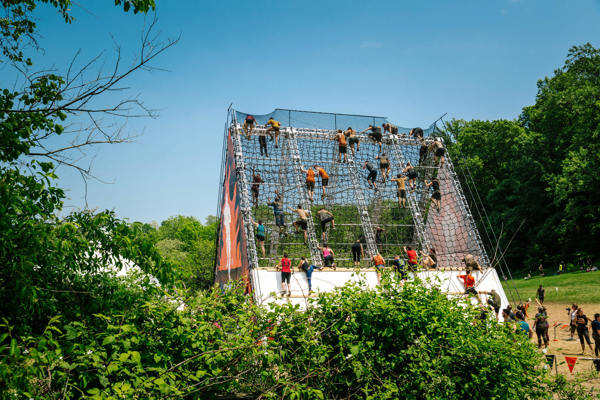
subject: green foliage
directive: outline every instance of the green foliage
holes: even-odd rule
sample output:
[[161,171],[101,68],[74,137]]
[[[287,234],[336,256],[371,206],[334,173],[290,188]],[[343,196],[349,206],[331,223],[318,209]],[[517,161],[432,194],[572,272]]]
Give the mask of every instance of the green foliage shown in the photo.
[[448,143],[458,170],[464,172],[463,183],[466,188],[474,183],[489,213],[492,229],[499,234],[501,247],[507,246],[513,236],[513,241],[506,257],[512,269],[530,268],[542,262],[558,263],[561,259],[568,262],[584,254],[598,260],[600,238],[600,209],[597,202],[600,197],[600,179],[596,171],[600,170],[600,51],[588,44],[571,48],[564,67],[555,71],[554,76],[538,81],[538,92],[535,105],[525,107],[518,121],[469,121],[455,120],[448,124],[446,133],[453,138]]
[[180,299],[157,299],[131,308],[124,313],[98,313],[91,322],[52,320],[41,335],[20,337],[9,333],[0,344],[0,384],[18,397],[75,398],[84,394],[92,398],[136,397],[149,399],[177,396],[196,398],[241,398],[261,396],[265,398],[446,398],[548,398],[542,378],[541,357],[522,334],[515,334],[514,328],[500,325],[493,320],[478,321],[479,310],[466,308],[440,291],[427,289],[421,282],[411,282],[401,287],[394,280],[385,280],[382,287],[373,290],[361,285],[348,286],[314,300],[305,313],[290,305],[273,306],[270,310],[254,305],[240,287],[226,293],[215,290],[185,298],[186,308],[178,308]]

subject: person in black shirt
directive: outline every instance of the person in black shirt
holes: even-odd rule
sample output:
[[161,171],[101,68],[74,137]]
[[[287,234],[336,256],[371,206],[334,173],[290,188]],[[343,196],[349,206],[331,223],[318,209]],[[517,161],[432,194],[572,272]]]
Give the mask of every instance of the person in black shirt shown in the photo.
[[426,180],[425,179],[425,184],[427,188],[432,187],[433,189],[433,193],[431,197],[431,200],[439,213],[441,209],[441,197],[440,186],[439,182],[437,178],[433,178],[430,182]]
[[365,161],[363,168],[368,170],[369,172],[368,176],[367,177],[367,183],[374,188],[375,192],[376,191],[378,190],[376,185],[377,171],[374,167],[369,161]]
[[537,290],[537,294],[536,296],[539,300],[540,304],[543,304],[545,295],[545,291],[542,285],[540,284]]
[[576,319],[576,326],[578,335],[580,340],[582,351],[582,356],[585,351],[585,343],[586,341],[589,347],[592,352],[594,351],[591,346],[591,342],[589,336],[589,332],[587,324],[589,320],[588,319],[583,312],[583,310],[581,307],[577,310]]
[[385,230],[381,227],[379,225],[376,229],[375,234],[375,240],[376,244],[381,244],[382,242],[382,235],[384,231]]
[[255,172],[254,168],[254,166],[252,170],[253,178],[253,182],[251,188],[252,195],[254,206],[256,207],[258,206],[259,192],[260,188],[260,184],[264,182],[258,172]]
[[246,134],[246,138],[249,140],[251,136],[253,130],[255,126],[255,118],[251,115],[247,115],[244,122],[243,127],[243,129]]
[[360,265],[361,257],[364,256],[364,250],[362,245],[360,241],[360,239],[357,239],[351,248],[352,252],[353,260],[355,268],[356,267],[360,267]]
[[418,127],[411,129],[409,133],[409,136],[414,137],[418,139],[422,140],[424,136],[424,132],[423,132],[422,128]]
[[594,339],[595,343],[595,349],[594,349],[596,357],[600,357],[600,313],[596,313],[595,315],[594,313],[594,320],[591,325],[592,331],[592,338]]
[[407,162],[405,167],[402,172],[406,174],[408,178],[411,191],[415,191],[416,183],[417,173],[414,169],[414,168],[410,162]]
[[364,132],[370,131],[368,135],[375,143],[379,145],[379,152],[381,152],[382,148],[382,132],[381,128],[382,127],[369,125],[369,127],[360,133],[366,133]]
[[535,320],[533,325],[533,329],[536,334],[538,342],[538,348],[542,348],[542,340],[544,343],[544,347],[547,348],[549,343],[548,330],[548,326],[547,315],[546,311],[544,307],[538,307],[538,312],[535,316]]

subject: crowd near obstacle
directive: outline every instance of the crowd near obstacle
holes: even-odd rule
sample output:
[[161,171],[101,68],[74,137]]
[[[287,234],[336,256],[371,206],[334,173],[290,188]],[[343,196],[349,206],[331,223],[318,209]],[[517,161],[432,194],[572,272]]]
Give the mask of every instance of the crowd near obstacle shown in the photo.
[[[216,259],[216,280],[222,285],[233,279],[244,278],[258,302],[289,301],[303,303],[308,296],[307,282],[303,274],[294,274],[292,281],[292,296],[283,300],[271,295],[280,291],[280,278],[274,269],[285,252],[296,266],[301,257],[306,257],[310,263],[320,268],[324,266],[321,248],[325,243],[335,252],[336,271],[329,269],[313,274],[313,291],[328,291],[358,277],[375,286],[379,280],[370,258],[379,253],[389,266],[396,255],[404,257],[403,247],[408,246],[427,253],[431,247],[437,251],[437,269],[414,273],[433,278],[450,293],[462,293],[465,289],[456,277],[464,268],[463,257],[471,254],[482,268],[474,273],[478,290],[485,292],[494,289],[501,295],[503,308],[508,304],[497,273],[490,262],[447,151],[442,163],[430,149],[436,140],[440,141],[435,123],[424,129],[422,139],[410,134],[410,128],[396,127],[393,132],[383,132],[381,147],[365,131],[370,125],[379,127],[390,122],[384,117],[277,109],[269,114],[260,115],[252,114],[256,122],[251,130],[244,130],[244,122],[248,114],[230,108],[225,128],[221,182],[218,210],[220,221]],[[402,173],[409,161],[418,175],[412,191],[407,183],[405,208],[399,206],[397,184],[389,179]],[[347,160],[340,156],[338,144],[334,139],[338,132],[350,127],[357,132],[359,147],[352,152],[348,146]],[[376,179],[377,191],[366,182],[368,172],[363,167],[366,161],[379,168],[378,156],[384,153],[390,162],[390,172],[385,182],[380,170]],[[305,184],[305,170],[316,165],[324,169],[330,178],[323,196],[321,179],[317,176],[312,200]],[[301,228],[298,233],[292,223],[299,218],[292,210],[299,206],[307,213],[306,240]],[[333,213],[335,226],[322,229],[318,212],[322,207]],[[431,201],[432,187],[426,185],[434,179],[438,179],[441,198],[439,210]],[[354,264],[351,248],[358,239],[364,248],[364,256],[358,266]],[[270,117],[280,123],[277,145],[266,126]],[[256,226],[259,220],[265,228],[264,255],[257,240]],[[276,199],[284,213],[276,219],[271,205]],[[256,183],[255,175],[260,175],[260,183]]]

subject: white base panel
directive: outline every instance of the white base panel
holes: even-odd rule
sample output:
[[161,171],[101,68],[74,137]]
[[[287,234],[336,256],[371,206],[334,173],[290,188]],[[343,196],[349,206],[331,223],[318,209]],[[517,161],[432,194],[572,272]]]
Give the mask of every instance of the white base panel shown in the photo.
[[[295,272],[291,278],[291,294],[290,298],[281,296],[281,273],[272,270],[254,269],[252,271],[254,296],[257,303],[265,305],[272,302],[289,302],[293,304],[299,304],[302,309],[307,305],[308,286],[305,272]],[[331,291],[338,287],[343,286],[346,282],[363,280],[369,288],[374,288],[378,283],[376,271],[366,271],[358,273],[350,271],[321,271],[315,270],[312,275],[312,289],[315,294]],[[417,273],[420,278],[429,282],[428,285],[436,285],[453,296],[464,292],[463,282],[456,277],[465,271],[422,271]],[[473,272],[475,278],[478,292],[489,292],[494,289],[499,293],[502,303],[501,309],[505,308],[509,303],[503,289],[498,275],[495,269],[483,272]],[[485,303],[487,299],[487,294],[479,294],[481,301]],[[476,305],[477,301],[473,298],[472,303]]]

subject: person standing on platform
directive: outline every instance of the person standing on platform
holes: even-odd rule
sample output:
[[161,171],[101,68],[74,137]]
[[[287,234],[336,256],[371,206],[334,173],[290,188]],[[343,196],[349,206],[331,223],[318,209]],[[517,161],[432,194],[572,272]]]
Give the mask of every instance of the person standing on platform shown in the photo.
[[291,265],[291,261],[288,257],[287,253],[284,253],[283,257],[280,262],[281,273],[282,287],[282,296],[285,296],[286,291],[288,298],[291,294],[291,276],[292,272]]
[[362,244],[358,238],[353,244],[351,248],[353,258],[354,266],[359,269],[361,259],[364,255],[364,250]]
[[335,226],[334,215],[324,207],[321,207],[317,212],[320,220],[322,232],[322,241],[325,242],[325,237],[327,229],[327,224],[331,224],[331,229],[334,229]]
[[251,138],[252,130],[254,129],[256,121],[254,117],[251,115],[247,115],[244,122],[243,127],[243,129],[245,133],[248,140]]
[[345,164],[347,161],[347,142],[346,137],[342,130],[337,130],[337,134],[334,138],[338,143],[338,162],[341,162],[342,154],[343,156]]
[[329,180],[329,176],[326,171],[322,168],[315,164],[314,167],[315,170],[319,175],[321,179],[322,187],[322,198],[323,200],[326,196],[326,188],[328,185]]
[[304,243],[307,244],[307,230],[308,220],[307,211],[303,209],[301,204],[298,204],[298,208],[296,209],[289,207],[290,211],[294,212],[298,215],[299,219],[294,222],[293,223],[296,233],[299,233],[299,228],[302,229],[304,238]]
[[264,243],[265,243],[266,235],[266,230],[262,222],[262,219],[257,222],[255,222],[252,218],[251,221],[254,226],[255,226],[256,230],[256,238],[258,242],[258,244],[261,249],[263,257],[266,255]]
[[377,126],[369,125],[369,127],[360,133],[366,133],[364,132],[371,131],[366,135],[369,137],[379,146],[379,152],[381,152],[382,148],[382,132],[381,127]]
[[379,191],[378,190],[376,185],[377,171],[375,168],[369,161],[365,161],[364,165],[363,163],[363,168],[368,170],[369,173],[367,177],[367,181],[368,185],[372,187],[375,191]]
[[391,181],[397,183],[397,192],[398,202],[399,208],[405,208],[406,204],[406,181],[407,177],[402,175],[403,174],[397,174],[397,178],[392,178]]
[[387,178],[390,171],[390,163],[389,158],[385,155],[387,154],[383,153],[375,158],[379,160],[379,168],[381,172],[382,176],[382,183],[385,183]]
[[301,171],[306,174],[306,186],[309,199],[312,203],[313,201],[315,182],[315,171],[311,168],[309,166],[308,170],[306,170],[302,167],[301,166]]
[[271,136],[271,140],[275,139],[275,148],[278,148],[278,139],[280,132],[280,122],[275,120],[272,117],[267,121],[266,126],[270,126],[266,129],[266,133],[270,135]]
[[408,261],[409,267],[411,270],[415,270],[417,266],[417,251],[413,250],[411,246],[404,246],[403,249],[408,257]]
[[408,178],[411,191],[414,191],[416,186],[417,173],[414,168],[410,162],[407,162],[405,167],[402,172],[406,174]]
[[539,301],[540,305],[543,305],[545,295],[545,291],[542,285],[540,284],[537,290],[536,297]]
[[359,137],[357,136],[357,132],[352,129],[352,127],[348,127],[348,128],[344,133],[346,137],[352,153],[353,158],[355,154],[354,146],[356,145],[356,149],[357,153],[359,151],[360,143]]

